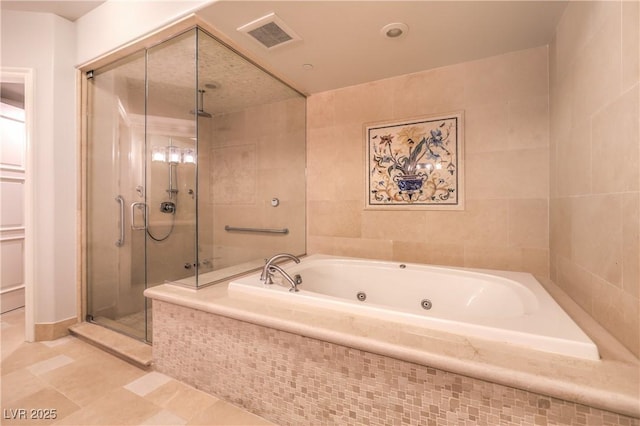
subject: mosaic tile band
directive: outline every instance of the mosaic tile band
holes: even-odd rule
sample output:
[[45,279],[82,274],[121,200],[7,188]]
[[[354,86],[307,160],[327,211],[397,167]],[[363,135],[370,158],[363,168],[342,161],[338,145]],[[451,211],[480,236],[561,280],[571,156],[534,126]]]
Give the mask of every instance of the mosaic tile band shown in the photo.
[[590,407],[467,377],[309,338],[163,302],[155,301],[154,306],[154,357],[157,370],[217,396],[281,425],[320,424],[387,425],[391,424],[452,425],[618,425],[638,426],[640,422],[636,419]]

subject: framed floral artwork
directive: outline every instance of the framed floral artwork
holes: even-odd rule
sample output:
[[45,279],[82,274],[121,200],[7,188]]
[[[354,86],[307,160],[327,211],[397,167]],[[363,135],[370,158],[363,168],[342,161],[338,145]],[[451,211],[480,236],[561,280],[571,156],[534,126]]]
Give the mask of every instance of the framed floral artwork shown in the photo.
[[464,210],[464,196],[463,161],[464,155],[463,132],[463,111],[439,115],[398,121],[368,124],[364,126],[366,146],[366,209],[409,209]]

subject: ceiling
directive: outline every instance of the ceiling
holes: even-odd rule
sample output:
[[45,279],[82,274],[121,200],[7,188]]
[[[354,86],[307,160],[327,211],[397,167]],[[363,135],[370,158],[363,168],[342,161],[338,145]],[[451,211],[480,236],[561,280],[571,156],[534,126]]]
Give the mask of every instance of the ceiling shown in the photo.
[[[198,16],[224,34],[231,42],[303,93],[310,94],[505,53],[545,45],[552,40],[556,26],[566,6],[567,1],[366,1],[274,1],[264,0],[254,1],[220,0],[208,4],[197,12]],[[268,50],[237,28],[273,12],[302,39]],[[2,8],[56,13],[72,20],[100,5],[102,1],[23,1],[2,0]],[[409,29],[402,37],[391,39],[381,35],[381,28],[390,23],[405,23]]]
[[60,1],[56,0],[35,1],[31,0],[2,0],[2,9],[34,12],[53,13],[74,22],[77,19],[105,2],[105,0],[86,0],[82,1],[72,0],[64,0]]
[[[265,65],[274,73],[281,76],[305,93],[314,93],[453,64],[548,44],[552,40],[556,26],[567,3],[562,1],[218,1],[202,9],[197,14]],[[303,40],[267,50],[237,28],[273,12]],[[405,36],[395,39],[385,38],[380,31],[386,24],[405,23],[409,29]]]

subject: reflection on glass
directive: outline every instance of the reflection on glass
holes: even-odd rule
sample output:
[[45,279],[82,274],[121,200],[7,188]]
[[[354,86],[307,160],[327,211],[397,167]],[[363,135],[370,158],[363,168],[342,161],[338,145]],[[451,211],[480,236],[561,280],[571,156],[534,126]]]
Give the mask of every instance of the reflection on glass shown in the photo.
[[165,147],[160,147],[156,146],[152,148],[152,161],[157,162],[166,162],[167,160],[167,148]]
[[196,162],[196,154],[195,149],[190,148],[186,148],[182,150],[182,162],[186,164],[195,164]]

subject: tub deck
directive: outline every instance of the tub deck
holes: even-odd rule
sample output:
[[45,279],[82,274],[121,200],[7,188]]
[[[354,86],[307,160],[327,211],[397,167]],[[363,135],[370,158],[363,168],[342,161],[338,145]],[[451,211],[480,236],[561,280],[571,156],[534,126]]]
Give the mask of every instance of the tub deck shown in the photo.
[[348,314],[336,315],[336,311],[302,305],[294,306],[270,299],[257,297],[249,300],[230,296],[228,292],[228,282],[197,290],[167,284],[145,290],[145,296],[157,300],[313,338],[482,380],[549,396],[633,417],[640,418],[640,364],[636,358],[613,338],[549,280],[540,280],[544,287],[599,347],[602,359],[598,361],[578,359],[554,354],[523,349],[515,346],[410,326],[402,327],[370,317]]

